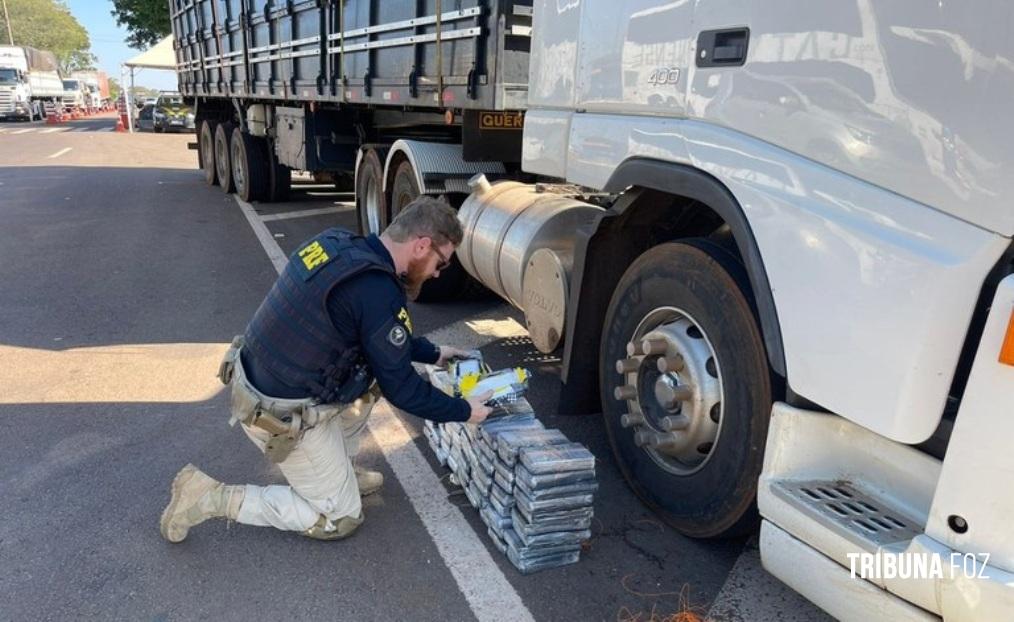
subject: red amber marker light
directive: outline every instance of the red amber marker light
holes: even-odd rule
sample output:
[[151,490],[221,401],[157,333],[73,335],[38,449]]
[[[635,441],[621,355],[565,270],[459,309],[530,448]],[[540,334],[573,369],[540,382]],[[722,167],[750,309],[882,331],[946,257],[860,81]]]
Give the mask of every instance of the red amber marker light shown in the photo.
[[1005,338],[1000,352],[999,361],[1004,364],[1014,366],[1014,311],[1012,311]]

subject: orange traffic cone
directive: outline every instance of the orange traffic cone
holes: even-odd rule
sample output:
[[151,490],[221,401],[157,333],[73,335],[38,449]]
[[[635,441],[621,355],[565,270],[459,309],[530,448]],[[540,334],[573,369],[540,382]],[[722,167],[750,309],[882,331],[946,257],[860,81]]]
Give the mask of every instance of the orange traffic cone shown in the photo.
[[115,131],[118,132],[126,132],[126,128],[121,115],[117,120]]

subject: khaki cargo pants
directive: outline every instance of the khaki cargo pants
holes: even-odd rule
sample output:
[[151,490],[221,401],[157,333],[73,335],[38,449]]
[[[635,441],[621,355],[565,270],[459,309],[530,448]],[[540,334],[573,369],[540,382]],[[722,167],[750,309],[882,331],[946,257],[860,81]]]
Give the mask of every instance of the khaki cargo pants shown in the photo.
[[357,517],[361,515],[361,501],[352,460],[358,452],[360,436],[365,428],[370,413],[379,396],[375,388],[349,406],[321,405],[315,406],[308,400],[285,400],[263,395],[246,379],[239,356],[239,344],[234,344],[226,363],[232,355],[232,368],[227,378],[232,394],[232,417],[240,422],[248,438],[263,452],[269,449],[272,434],[258,426],[247,424],[252,409],[279,415],[292,412],[301,413],[303,420],[285,457],[276,463],[289,485],[248,486],[236,520],[240,523],[302,532],[314,526],[321,516],[334,521],[346,516]]

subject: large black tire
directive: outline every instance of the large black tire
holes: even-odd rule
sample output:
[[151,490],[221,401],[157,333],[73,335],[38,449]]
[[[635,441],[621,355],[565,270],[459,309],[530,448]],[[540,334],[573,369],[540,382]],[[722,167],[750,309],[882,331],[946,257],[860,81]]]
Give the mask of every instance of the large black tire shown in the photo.
[[[600,352],[600,387],[606,431],[619,466],[632,490],[668,524],[691,537],[718,537],[738,535],[754,527],[757,517],[755,501],[772,403],[772,380],[745,270],[733,254],[707,240],[695,239],[658,245],[642,255],[628,268],[616,287],[606,315]],[[705,417],[718,424],[713,443],[689,444],[701,464],[685,463],[656,446],[651,451],[635,443],[635,430],[666,430],[655,413],[672,412],[659,409],[651,390],[657,359],[645,358],[637,372],[637,407],[651,423],[651,428],[621,425],[621,417],[632,409],[632,402],[618,399],[613,391],[630,381],[634,374],[620,375],[616,361],[628,358],[627,345],[637,332],[643,336],[650,320],[668,314],[681,318],[670,326],[681,326],[678,336],[687,335],[692,343],[711,348],[706,367],[711,387],[719,386],[720,405],[699,414],[692,402],[683,402],[681,412],[706,424]],[[688,364],[678,382],[693,386]],[[682,330],[688,319],[699,328]]]
[[389,218],[386,196],[383,191],[384,153],[380,150],[373,148],[367,148],[360,160],[355,182],[356,207],[360,234],[365,235],[373,233],[378,235],[388,226]]
[[234,192],[235,188],[232,177],[231,168],[231,138],[235,125],[231,122],[223,122],[218,124],[215,131],[215,161],[216,175],[218,183],[224,192],[228,194]]
[[210,186],[217,185],[217,175],[215,161],[215,132],[217,125],[216,121],[208,119],[201,122],[199,129],[199,165],[202,170],[205,182]]
[[233,131],[231,142],[231,162],[232,176],[239,198],[247,202],[262,200],[268,193],[270,182],[270,173],[265,144],[265,139],[253,136],[236,127]]
[[274,145],[269,141],[265,141],[265,153],[268,160],[269,183],[267,196],[266,200],[270,202],[283,202],[288,200],[291,190],[291,169],[280,162],[274,149]]

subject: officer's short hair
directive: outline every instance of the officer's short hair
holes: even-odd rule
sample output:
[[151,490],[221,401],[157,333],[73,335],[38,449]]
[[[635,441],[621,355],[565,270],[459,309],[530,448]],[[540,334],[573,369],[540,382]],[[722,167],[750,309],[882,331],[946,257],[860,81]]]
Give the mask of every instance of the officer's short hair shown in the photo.
[[385,231],[386,235],[395,242],[405,242],[414,237],[430,237],[437,246],[442,246],[450,242],[456,247],[462,242],[463,232],[455,210],[442,200],[426,195],[417,198],[404,207]]

